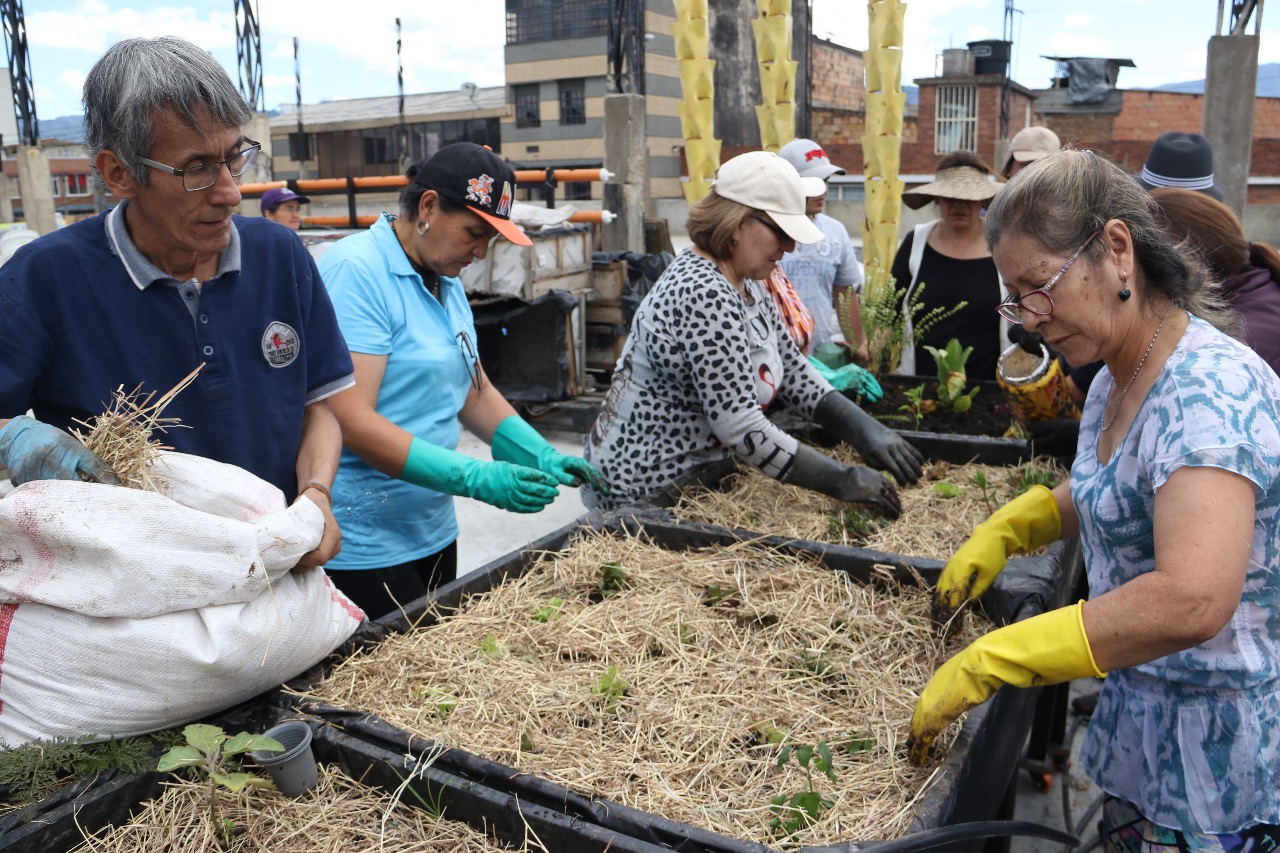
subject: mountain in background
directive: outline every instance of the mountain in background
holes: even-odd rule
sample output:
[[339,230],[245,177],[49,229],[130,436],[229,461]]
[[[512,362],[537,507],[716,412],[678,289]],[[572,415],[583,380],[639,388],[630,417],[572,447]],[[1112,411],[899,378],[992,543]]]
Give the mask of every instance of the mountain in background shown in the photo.
[[39,119],[39,135],[42,140],[58,139],[66,142],[81,143],[84,139],[83,115],[73,115],[49,119]]
[[[1280,97],[1280,62],[1259,64],[1255,97]],[[1203,94],[1205,81],[1201,80],[1168,84],[1156,87],[1157,91],[1164,91]]]

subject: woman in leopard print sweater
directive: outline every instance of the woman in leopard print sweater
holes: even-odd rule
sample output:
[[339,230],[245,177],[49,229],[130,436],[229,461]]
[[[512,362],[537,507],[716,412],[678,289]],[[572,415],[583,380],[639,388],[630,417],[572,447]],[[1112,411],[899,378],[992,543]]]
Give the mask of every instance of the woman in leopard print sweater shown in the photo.
[[874,420],[820,377],[796,347],[762,283],[796,242],[815,242],[823,236],[806,216],[803,180],[789,163],[769,152],[750,152],[722,164],[709,196],[691,207],[687,230],[694,245],[677,256],[641,304],[602,409],[587,438],[585,454],[609,482],[610,496],[583,491],[584,502],[608,509],[648,499],[697,466],[734,454],[770,476],[846,500],[871,504],[893,518],[900,510],[894,485],[866,466],[844,466],[783,432],[765,417],[764,411],[774,399],[852,444],[868,462],[891,473],[901,484],[918,480],[922,456],[895,433]]

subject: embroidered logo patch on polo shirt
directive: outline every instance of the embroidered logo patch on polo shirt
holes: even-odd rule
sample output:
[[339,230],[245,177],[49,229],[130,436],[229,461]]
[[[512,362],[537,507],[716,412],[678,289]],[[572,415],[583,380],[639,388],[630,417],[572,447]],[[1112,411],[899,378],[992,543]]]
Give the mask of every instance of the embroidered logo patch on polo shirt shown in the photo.
[[298,335],[295,330],[287,324],[279,321],[274,321],[268,325],[263,334],[261,344],[264,356],[271,366],[278,368],[287,366],[295,360],[300,350]]

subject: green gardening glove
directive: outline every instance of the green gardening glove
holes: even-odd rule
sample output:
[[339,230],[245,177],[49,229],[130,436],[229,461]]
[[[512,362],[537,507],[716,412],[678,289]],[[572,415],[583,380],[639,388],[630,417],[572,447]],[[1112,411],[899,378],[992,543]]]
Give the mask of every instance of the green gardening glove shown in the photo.
[[557,497],[558,490],[555,478],[538,470],[505,462],[483,462],[454,451],[414,438],[400,478],[408,482],[448,494],[470,497],[512,512],[531,513],[540,511]]
[[494,459],[534,468],[552,476],[562,485],[577,486],[585,482],[592,489],[603,494],[609,494],[608,487],[600,473],[588,462],[582,458],[561,454],[532,427],[519,416],[512,415],[502,421],[495,432],[491,442],[491,451]]
[[882,389],[874,375],[860,366],[852,363],[836,369],[831,369],[811,355],[809,361],[816,371],[838,391],[844,392],[851,391],[861,400],[874,403],[883,397]]

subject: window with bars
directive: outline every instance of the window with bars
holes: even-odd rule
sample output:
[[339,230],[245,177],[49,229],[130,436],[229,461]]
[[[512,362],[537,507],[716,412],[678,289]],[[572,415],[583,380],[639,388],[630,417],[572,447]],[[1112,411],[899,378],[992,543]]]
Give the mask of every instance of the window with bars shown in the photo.
[[972,85],[942,85],[937,87],[935,130],[935,154],[945,154],[957,150],[977,151],[977,87]]
[[514,93],[517,128],[535,128],[540,127],[540,88],[538,84],[514,86]]
[[611,12],[609,0],[506,0],[506,35],[508,44],[514,44],[561,39],[607,35]]
[[559,81],[560,125],[581,125],[586,123],[585,114],[585,86],[583,79]]

